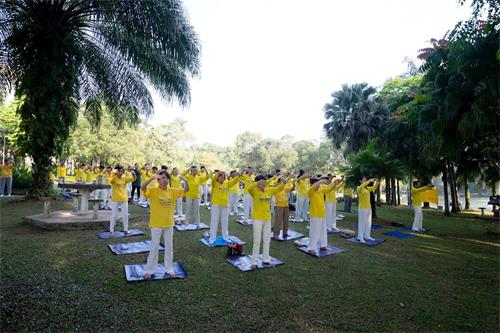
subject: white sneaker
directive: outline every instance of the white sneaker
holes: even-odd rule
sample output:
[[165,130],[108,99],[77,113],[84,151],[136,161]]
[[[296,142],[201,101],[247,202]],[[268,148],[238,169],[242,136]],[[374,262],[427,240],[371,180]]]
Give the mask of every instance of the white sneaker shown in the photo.
[[375,239],[371,237],[365,237],[364,239],[367,241],[374,241]]
[[366,243],[366,241],[362,238],[357,238],[357,240],[361,243]]

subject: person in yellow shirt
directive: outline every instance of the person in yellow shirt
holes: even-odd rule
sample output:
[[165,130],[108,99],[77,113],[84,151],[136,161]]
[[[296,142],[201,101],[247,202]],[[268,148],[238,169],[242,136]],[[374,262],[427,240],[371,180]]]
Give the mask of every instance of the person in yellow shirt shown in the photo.
[[[184,189],[171,187],[171,177],[166,170],[161,169],[156,175],[151,175],[147,182],[143,183],[141,187],[144,194],[149,200],[151,205],[150,213],[149,226],[151,230],[151,241],[150,250],[145,268],[144,279],[150,279],[155,272],[158,264],[159,246],[162,234],[164,241],[164,263],[166,274],[172,276],[176,276],[173,267],[173,237],[174,215],[175,203],[177,199],[182,197],[189,189],[189,184]],[[150,186],[151,182],[157,182],[158,186]]]
[[306,174],[304,170],[299,170],[299,174],[296,180],[296,189],[297,195],[295,209],[295,221],[300,222],[307,220],[307,215],[309,203],[308,191],[310,187],[310,175]]
[[370,193],[376,190],[379,186],[379,182],[377,178],[366,180],[366,177],[364,177],[360,180],[360,184],[357,189],[358,201],[358,234],[357,238],[361,243],[365,243],[366,240],[374,240],[371,236],[372,214],[371,206],[370,201]]
[[125,235],[129,235],[128,228],[128,199],[126,187],[128,183],[135,181],[135,177],[133,174],[124,172],[124,168],[120,165],[116,165],[115,168],[115,173],[110,177],[109,182],[111,186],[112,190],[111,201],[111,209],[110,232],[114,233],[115,226],[118,212],[118,209],[121,205],[121,210],[124,229]]
[[13,170],[15,167],[14,163],[10,161],[6,161],[5,164],[0,165],[0,196],[11,196],[12,194],[12,186],[13,174]]
[[[148,174],[150,174],[150,172],[151,168],[149,164],[146,164],[142,166],[140,170],[141,176],[141,183],[146,183],[149,178]],[[141,193],[140,198],[138,204],[142,206],[145,205],[146,205],[147,208],[147,199],[144,195],[144,193]]]
[[[179,176],[179,171],[177,167],[174,167],[170,175],[170,184],[171,188],[181,189],[183,188],[182,183],[183,182],[180,175]],[[183,197],[180,197],[176,199],[176,203],[175,214],[179,216],[183,215],[183,208],[182,204],[183,200]]]
[[253,205],[253,200],[251,195],[248,190],[252,184],[255,180],[255,173],[252,167],[248,166],[244,171],[242,176],[242,180],[244,185],[244,189],[243,206],[244,210],[243,221],[247,222],[251,221],[250,217],[252,213]]
[[260,175],[255,178],[255,181],[247,189],[253,200],[253,237],[252,260],[251,268],[256,269],[260,251],[260,244],[263,239],[263,248],[262,252],[264,265],[270,265],[270,256],[271,224],[271,216],[270,205],[271,197],[284,189],[287,179],[281,178],[279,182],[273,187],[267,186],[266,176]]
[[65,183],[65,178],[67,175],[67,169],[64,162],[61,162],[57,168],[57,172],[58,182],[60,184]]
[[189,185],[189,190],[186,194],[186,208],[185,225],[196,224],[199,228],[200,220],[200,214],[199,210],[200,202],[200,183],[204,181],[208,178],[209,174],[208,172],[203,175],[200,174],[196,166],[191,166],[191,168],[183,173],[187,182]]
[[76,180],[79,182],[85,182],[86,180],[86,175],[85,171],[86,169],[86,165],[82,163],[76,170],[75,173]]
[[343,178],[339,179],[335,179],[335,175],[329,174],[328,179],[335,185],[333,190],[325,194],[326,221],[327,229],[329,231],[339,232],[340,231],[337,227],[336,216],[336,205],[337,207],[336,191],[341,187],[343,182]]
[[[274,238],[278,238],[282,230],[282,236],[285,237],[288,235],[289,211],[288,195],[294,188],[294,184],[293,179],[289,179],[286,183],[285,187],[274,195],[275,200],[274,215],[274,223],[273,234]],[[280,180],[284,181],[284,179],[278,178],[278,183]]]
[[[239,181],[229,188],[229,211],[230,211],[229,215],[233,216],[234,215],[238,215],[238,207],[240,192],[240,181]],[[236,170],[232,170],[229,175],[228,180],[231,180],[237,177],[241,180],[241,178]]]
[[209,243],[212,247],[216,239],[219,220],[221,224],[222,235],[225,240],[229,242],[227,238],[229,236],[228,229],[229,203],[229,191],[232,186],[239,183],[240,179],[239,175],[237,175],[230,180],[226,179],[226,173],[223,171],[218,171],[212,177],[212,202],[211,211],[210,234]]
[[350,188],[344,185],[343,190],[343,195],[344,207],[343,211],[351,213],[352,200],[353,192],[352,188]]
[[[311,254],[316,255],[316,250],[318,246],[318,242],[321,250],[326,250],[328,245],[326,219],[325,196],[336,188],[336,183],[331,183],[331,179],[325,177],[321,179],[311,179],[311,186],[308,191],[308,195],[310,202],[310,218],[309,241],[308,250]],[[327,186],[322,186],[327,184]]]
[[426,231],[422,228],[423,218],[421,194],[429,190],[432,190],[434,186],[432,184],[426,185],[428,186],[421,187],[421,183],[418,181],[414,181],[411,191],[412,204],[415,215],[414,216],[414,220],[412,226],[412,231]]
[[201,200],[200,205],[208,205],[208,182],[210,178],[210,175],[205,166],[200,166],[200,168],[199,175],[207,178],[205,179],[207,180],[200,181],[200,196]]

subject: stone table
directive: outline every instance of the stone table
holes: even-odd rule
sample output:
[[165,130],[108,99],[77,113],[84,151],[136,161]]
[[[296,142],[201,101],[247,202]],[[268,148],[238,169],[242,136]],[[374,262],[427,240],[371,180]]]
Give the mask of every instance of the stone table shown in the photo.
[[103,189],[110,189],[112,185],[105,184],[83,183],[62,183],[57,185],[60,188],[64,188],[77,189],[81,194],[81,203],[79,213],[83,215],[88,213],[88,207],[89,193],[94,190]]

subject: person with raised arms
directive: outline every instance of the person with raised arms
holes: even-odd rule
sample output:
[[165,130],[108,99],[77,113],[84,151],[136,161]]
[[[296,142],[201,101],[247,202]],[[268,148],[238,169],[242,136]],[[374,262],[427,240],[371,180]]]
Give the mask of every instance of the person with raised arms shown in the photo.
[[[170,183],[172,188],[182,189],[183,188],[182,183],[182,179],[185,178],[179,175],[179,171],[177,167],[174,167],[170,175]],[[181,197],[176,199],[176,202],[175,215],[182,215],[183,213],[182,200],[183,202],[183,196]]]
[[[277,239],[282,231],[282,236],[284,237],[288,236],[289,212],[288,195],[294,188],[294,184],[293,179],[289,179],[286,183],[285,187],[274,195],[275,200],[274,215],[274,220],[273,237]],[[277,182],[284,181],[284,176],[279,178],[278,178]]]
[[[310,218],[309,241],[308,250],[311,254],[316,255],[316,249],[319,242],[320,250],[326,250],[328,245],[326,220],[325,195],[336,189],[337,183],[335,182],[332,183],[330,177],[325,177],[321,179],[311,179],[311,186],[308,191],[308,195],[310,202]],[[328,186],[321,186],[326,185]]]
[[230,215],[237,215],[238,213],[238,207],[240,191],[240,183],[241,177],[236,170],[232,170],[229,175],[228,180],[233,180],[231,179],[237,178],[240,180],[234,184],[234,185],[230,187],[229,192],[229,207]]
[[114,172],[111,176],[108,182],[111,186],[112,190],[111,201],[111,208],[110,231],[112,233],[114,233],[117,216],[118,212],[118,209],[121,205],[121,209],[123,224],[125,235],[129,235],[128,226],[128,199],[127,192],[126,188],[127,184],[132,182],[135,180],[135,176],[129,172],[125,173],[124,168],[120,165],[116,165]]
[[232,186],[239,183],[240,179],[239,175],[237,174],[230,180],[226,179],[226,173],[223,171],[217,171],[212,177],[212,205],[211,212],[210,233],[209,244],[213,245],[216,239],[218,226],[220,219],[222,235],[225,240],[229,242],[227,238],[229,236],[228,229],[229,205],[229,191]]
[[421,205],[422,205],[421,195],[422,193],[433,189],[434,185],[430,184],[426,186],[421,187],[421,183],[418,181],[414,181],[413,186],[411,190],[411,196],[413,209],[415,214],[414,219],[412,226],[412,231],[425,231],[422,226],[423,220],[423,214]]
[[255,173],[252,167],[248,166],[244,171],[242,175],[242,179],[244,186],[243,206],[244,210],[243,221],[247,222],[251,220],[250,217],[252,213],[253,205],[253,200],[251,195],[248,190],[253,182],[255,181]]
[[256,269],[259,257],[261,240],[263,240],[263,248],[262,252],[263,256],[263,265],[271,265],[270,257],[271,225],[271,218],[270,205],[271,197],[284,189],[286,178],[281,178],[274,188],[267,185],[266,176],[260,175],[255,178],[255,181],[248,187],[248,191],[253,200],[253,237],[252,260],[251,268]]
[[325,194],[326,222],[327,230],[336,232],[341,231],[337,228],[336,213],[336,208],[337,204],[336,191],[342,187],[344,177],[340,179],[335,179],[335,175],[328,174],[328,179],[335,185],[333,190]]
[[[164,264],[167,275],[175,276],[175,272],[173,268],[173,237],[174,215],[175,204],[177,199],[182,197],[189,189],[189,184],[184,189],[171,187],[171,177],[166,170],[161,169],[154,175],[150,175],[149,179],[141,185],[142,192],[150,200],[150,210],[149,227],[151,230],[151,245],[145,268],[144,279],[150,279],[155,272],[158,264],[159,247],[162,234],[164,241]],[[157,181],[158,186],[149,186],[152,181]],[[185,179],[183,176],[179,178]]]
[[357,187],[358,203],[358,234],[357,238],[359,242],[363,243],[367,240],[374,240],[371,236],[372,214],[370,199],[370,192],[374,191],[378,188],[379,184],[378,179],[374,178],[368,180],[364,176],[360,181],[361,184]]
[[206,180],[209,176],[208,172],[203,175],[199,174],[197,167],[193,165],[191,168],[183,173],[187,182],[189,186],[189,191],[186,192],[186,204],[185,225],[194,224],[199,227],[200,221],[200,214],[199,210],[200,204],[200,183]]
[[299,170],[299,174],[296,179],[296,196],[297,194],[295,209],[295,221],[302,222],[307,219],[307,215],[309,203],[308,191],[310,187],[310,175],[306,173],[303,169]]
[[208,182],[210,178],[210,175],[205,166],[201,165],[200,168],[199,175],[203,177],[207,176],[206,177],[206,180],[204,180],[200,181],[200,196],[201,202],[200,200],[200,205],[208,205]]

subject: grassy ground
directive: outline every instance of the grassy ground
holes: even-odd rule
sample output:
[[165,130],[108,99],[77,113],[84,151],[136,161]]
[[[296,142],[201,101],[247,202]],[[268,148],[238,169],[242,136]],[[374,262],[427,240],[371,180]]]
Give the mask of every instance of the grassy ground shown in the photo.
[[[424,211],[424,226],[432,229],[432,233],[405,240],[386,237],[386,242],[376,247],[366,247],[349,242],[337,235],[329,235],[330,244],[347,249],[345,253],[318,259],[296,250],[292,242],[271,242],[271,255],[285,261],[284,265],[272,269],[243,273],[226,263],[223,248],[207,248],[199,242],[200,232],[176,232],[174,238],[174,257],[183,263],[189,275],[187,280],[160,281],[143,283],[126,283],[122,265],[145,262],[147,254],[120,256],[113,255],[105,245],[111,241],[96,239],[95,231],[42,231],[21,222],[21,217],[42,211],[40,202],[7,203],[3,200],[0,204],[1,255],[0,318],[1,331],[280,331],[499,331],[499,243],[498,223],[468,218],[444,218],[439,214]],[[373,222],[382,224],[385,228],[372,233],[379,237],[383,231],[392,230],[390,220],[410,224],[412,213],[408,208],[381,207],[379,211],[380,219]],[[251,228],[230,222],[230,232],[251,244]],[[132,206],[131,213],[144,215],[142,220],[131,226],[147,231],[147,210]],[[356,214],[346,214],[347,218],[338,224],[342,227],[350,227],[356,220]],[[306,224],[292,224],[292,228],[307,235]],[[208,224],[209,211],[202,207],[202,220]],[[70,208],[70,202],[57,202],[59,208]],[[149,231],[145,237],[133,237],[134,241],[148,239]],[[249,244],[245,251],[252,251]]]

